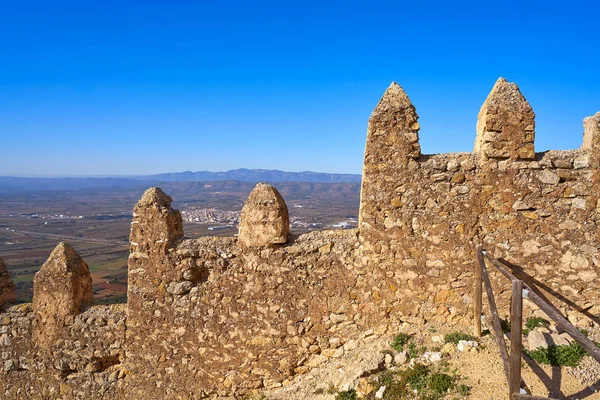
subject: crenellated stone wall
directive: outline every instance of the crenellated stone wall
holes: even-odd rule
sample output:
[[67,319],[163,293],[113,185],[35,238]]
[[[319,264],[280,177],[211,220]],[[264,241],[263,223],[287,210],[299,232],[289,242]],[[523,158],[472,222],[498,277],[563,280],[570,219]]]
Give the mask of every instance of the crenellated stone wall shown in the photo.
[[[516,85],[500,78],[479,111],[475,153],[427,155],[416,156],[406,152],[407,145],[416,148],[404,133],[407,121],[412,121],[415,111],[404,91],[394,84],[386,91],[369,122],[363,177],[359,231],[361,259],[374,272],[365,278],[365,287],[378,286],[383,301],[403,315],[433,321],[463,322],[470,308],[472,271],[475,244],[481,243],[495,255],[523,268],[523,278],[573,301],[590,316],[600,313],[597,301],[600,294],[598,255],[598,186],[597,147],[599,114],[584,121],[584,144],[580,150],[533,153],[534,113]],[[506,307],[508,300],[505,281],[497,289]],[[382,111],[395,117],[382,118]]]
[[[260,182],[250,195],[241,214],[239,238],[185,238],[180,213],[171,207],[171,198],[157,187],[147,190],[134,209],[130,238],[128,305],[93,306],[88,267],[68,244],[60,244],[36,276],[33,304],[13,305],[0,315],[0,392],[7,398],[127,398],[144,399],[167,398],[197,399],[255,391],[286,385],[295,377],[378,337],[397,331],[402,323],[420,324],[428,322],[467,326],[472,322],[474,247],[481,242],[492,253],[517,266],[515,273],[540,287],[576,325],[598,324],[600,316],[599,246],[598,229],[600,146],[600,113],[585,120],[582,149],[534,153],[535,113],[516,85],[500,78],[480,110],[473,153],[423,155],[420,150],[418,114],[403,88],[393,82],[385,93],[369,119],[358,230],[312,232],[298,236],[290,233],[287,205],[275,187]],[[0,309],[14,299],[14,288],[0,264]],[[507,282],[491,271],[502,312],[506,312],[509,294]],[[526,314],[538,312],[526,302]]]

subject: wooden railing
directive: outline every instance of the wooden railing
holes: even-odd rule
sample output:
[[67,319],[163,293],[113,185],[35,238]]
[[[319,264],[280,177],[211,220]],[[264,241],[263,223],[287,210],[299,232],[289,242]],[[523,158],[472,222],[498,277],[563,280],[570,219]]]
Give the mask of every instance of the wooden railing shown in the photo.
[[[481,338],[481,318],[485,318],[487,325],[492,327],[503,363],[505,374],[509,388],[509,400],[516,399],[549,399],[520,393],[521,381],[522,333],[522,319],[523,297],[527,298],[539,307],[548,317],[554,321],[559,328],[568,334],[593,358],[600,363],[600,349],[582,333],[578,330],[559,312],[533,290],[512,274],[506,266],[483,250],[482,246],[478,245],[476,249],[475,290],[474,335]],[[506,346],[496,303],[487,268],[485,263],[486,259],[511,282],[510,330],[510,355]],[[484,284],[487,295],[491,316],[491,321],[482,311],[482,284]]]

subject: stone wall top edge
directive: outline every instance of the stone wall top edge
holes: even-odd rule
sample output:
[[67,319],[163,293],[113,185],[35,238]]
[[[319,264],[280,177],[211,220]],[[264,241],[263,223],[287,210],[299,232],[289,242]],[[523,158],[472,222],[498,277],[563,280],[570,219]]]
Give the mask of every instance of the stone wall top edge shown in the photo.
[[[529,169],[564,168],[565,162],[573,164],[575,160],[584,158],[589,159],[590,153],[588,149],[571,149],[569,150],[547,150],[535,153],[535,158],[529,160],[501,159],[491,159],[483,161],[478,159],[476,153],[464,152],[458,152],[427,154],[423,154],[418,158],[412,160],[421,168],[428,169],[428,168],[439,169],[439,162],[457,161],[460,163],[466,160],[472,161],[475,165],[480,167],[491,163],[517,166],[520,169]],[[575,169],[589,169],[587,162],[583,162],[583,164]],[[574,168],[572,166],[566,168]]]
[[[556,157],[563,157],[576,156],[588,152],[588,150],[578,148],[580,149],[557,150],[551,149],[543,151],[535,152],[536,160],[547,156]],[[420,158],[414,160],[417,161],[425,161],[431,158],[450,158],[457,157],[455,158],[466,157],[476,157],[476,154],[472,152],[442,152],[440,153],[425,153],[421,154]],[[527,161],[529,160],[512,160],[515,162],[520,162]]]
[[[85,323],[89,320],[91,324],[97,318],[103,318],[109,320],[122,320],[126,318],[127,312],[127,304],[121,303],[117,304],[107,304],[93,305],[89,307],[81,313],[73,317],[73,321],[81,321]],[[29,316],[33,317],[34,313],[32,303],[21,303],[10,306],[6,311],[5,314],[9,316]]]
[[[311,241],[316,241],[324,239],[336,239],[357,237],[358,233],[358,229],[335,229],[327,230],[313,231],[299,234],[291,232],[289,240],[287,243],[277,245],[267,246],[265,247],[280,248],[285,247],[300,243]],[[236,237],[228,237],[202,236],[204,237],[192,238],[186,238],[178,244],[177,249],[196,248],[200,246],[221,246],[226,247],[238,245]]]

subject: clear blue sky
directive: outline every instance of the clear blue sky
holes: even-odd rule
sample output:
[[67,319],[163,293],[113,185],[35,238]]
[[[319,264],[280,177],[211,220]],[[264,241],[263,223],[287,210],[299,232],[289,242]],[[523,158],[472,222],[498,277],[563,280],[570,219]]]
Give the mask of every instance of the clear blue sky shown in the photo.
[[517,83],[537,113],[536,150],[579,148],[582,140],[582,119],[600,110],[600,6],[598,1],[410,1],[276,1],[54,1],[0,0],[0,175],[99,175],[252,168],[360,173],[368,118],[385,88],[394,80],[405,88],[420,114],[422,148],[424,153],[472,151],[478,110],[499,75]]

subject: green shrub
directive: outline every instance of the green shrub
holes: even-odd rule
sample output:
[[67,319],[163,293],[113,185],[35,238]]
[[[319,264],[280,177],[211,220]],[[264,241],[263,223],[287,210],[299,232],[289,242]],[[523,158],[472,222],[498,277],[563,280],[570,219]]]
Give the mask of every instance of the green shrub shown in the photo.
[[409,342],[410,338],[409,334],[403,333],[398,333],[394,338],[391,344],[391,346],[394,350],[398,351],[402,351],[403,350],[405,345]]
[[435,394],[444,394],[448,392],[454,385],[454,378],[448,374],[442,373],[434,373],[429,377],[428,384],[428,388],[432,390]]
[[427,387],[430,370],[427,366],[420,364],[416,364],[411,368],[405,370],[403,376],[406,383],[410,385],[413,390],[420,391]]
[[416,344],[412,343],[409,343],[408,346],[408,353],[410,358],[416,358],[418,355],[418,350]]
[[415,364],[414,366],[398,373],[399,378],[395,383],[394,392],[390,393],[389,397],[384,394],[385,400],[413,398],[408,395],[416,392],[419,399],[428,400],[434,400],[441,399],[447,393],[455,387],[455,377],[441,372],[434,372],[427,366],[420,364]]
[[462,332],[451,332],[453,333],[446,334],[444,337],[445,342],[450,343],[459,344],[457,343],[461,340],[475,341],[478,340],[473,336]]
[[527,319],[525,325],[525,329],[523,329],[523,334],[527,335],[529,331],[531,331],[536,328],[539,327],[548,327],[550,322],[543,318],[539,317],[532,317]]
[[[379,375],[379,379],[378,382],[379,386],[385,386],[386,388],[383,398],[386,400],[395,400],[406,399],[408,396],[408,388],[406,383],[401,374],[405,371],[401,371],[398,375],[399,375],[399,379],[397,381],[395,372],[389,371],[385,371]],[[373,398],[373,397],[369,397],[369,399]]]
[[463,396],[468,396],[470,393],[471,388],[468,385],[464,384],[460,384],[457,389],[458,393],[459,394]]
[[358,398],[355,389],[350,389],[350,390],[342,392],[338,392],[335,398],[337,400],[357,400]]
[[[469,394],[470,388],[466,385],[456,386],[456,377],[452,375],[441,372],[437,367],[434,371],[428,366],[417,363],[411,367],[404,370],[394,371],[385,371],[378,375],[377,385],[386,387],[383,397],[384,400],[401,400],[408,399],[431,400],[440,400],[448,393],[454,391],[455,395],[464,396]],[[374,391],[366,398],[374,399]]]
[[577,366],[586,353],[584,349],[576,343],[569,344],[571,345],[551,346],[547,348],[541,348],[531,351],[524,350],[525,355],[526,354],[540,364],[544,364],[556,366]]

